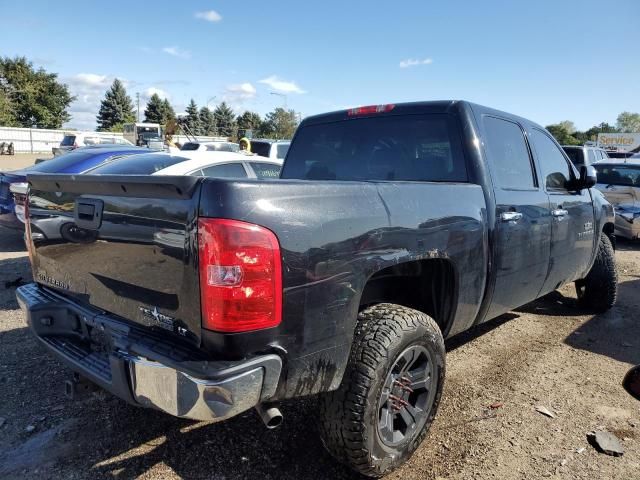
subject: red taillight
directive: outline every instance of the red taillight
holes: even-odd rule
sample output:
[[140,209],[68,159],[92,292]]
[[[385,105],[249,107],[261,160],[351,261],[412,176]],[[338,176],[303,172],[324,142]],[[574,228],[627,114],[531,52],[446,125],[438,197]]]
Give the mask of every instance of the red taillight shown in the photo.
[[376,105],[364,106],[351,109],[347,111],[348,116],[354,116],[370,114],[389,112],[395,108],[395,104],[384,104],[382,105]]
[[202,328],[224,332],[241,332],[274,327],[280,324],[282,305],[282,282],[280,248],[275,234],[263,227],[236,220],[200,218],[198,222],[198,241],[202,320]]

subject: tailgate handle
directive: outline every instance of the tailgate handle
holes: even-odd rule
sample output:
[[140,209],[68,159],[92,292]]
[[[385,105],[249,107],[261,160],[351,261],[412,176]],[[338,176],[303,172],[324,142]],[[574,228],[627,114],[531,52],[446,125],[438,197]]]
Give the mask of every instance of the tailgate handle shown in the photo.
[[75,200],[74,219],[78,227],[95,230],[99,229],[101,225],[104,204],[102,200],[81,198]]

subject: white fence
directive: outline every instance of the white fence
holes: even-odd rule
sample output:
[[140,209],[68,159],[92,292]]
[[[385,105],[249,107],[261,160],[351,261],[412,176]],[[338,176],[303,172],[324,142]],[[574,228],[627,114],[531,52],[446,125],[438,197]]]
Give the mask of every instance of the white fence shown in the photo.
[[[5,127],[0,127],[0,143],[4,142],[8,143],[13,142],[16,153],[51,153],[54,146],[58,146],[66,133],[90,133],[92,137],[107,137],[122,136],[122,133],[102,132],[80,132],[72,130],[66,130],[62,129],[58,130]],[[198,136],[197,139],[201,141],[206,141],[227,140],[223,137]],[[182,144],[189,141],[185,135],[174,135],[173,140]]]
[[[14,142],[15,153],[51,153],[54,146],[58,146],[66,133],[75,132],[72,130],[60,130],[38,129],[24,128],[0,127],[0,142]],[[100,137],[107,137],[122,136],[122,133],[100,132],[91,132],[91,136]]]

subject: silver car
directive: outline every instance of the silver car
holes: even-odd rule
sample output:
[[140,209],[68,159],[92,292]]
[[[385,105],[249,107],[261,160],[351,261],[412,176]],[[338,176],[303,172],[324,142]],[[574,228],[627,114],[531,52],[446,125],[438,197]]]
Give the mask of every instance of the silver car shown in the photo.
[[614,207],[616,215],[615,226],[615,234],[628,239],[640,239],[640,157],[635,156],[625,160],[611,160],[599,162],[593,165],[597,171],[597,181],[596,188],[600,190]]

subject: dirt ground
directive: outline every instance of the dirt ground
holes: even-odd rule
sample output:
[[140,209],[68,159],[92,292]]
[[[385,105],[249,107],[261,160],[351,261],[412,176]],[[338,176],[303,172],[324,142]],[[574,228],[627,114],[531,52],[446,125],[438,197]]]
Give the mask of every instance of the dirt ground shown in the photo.
[[53,157],[51,153],[41,153],[27,154],[19,153],[21,154],[10,155],[0,155],[0,172],[10,171],[25,167],[34,164],[37,158],[49,159]]
[[[536,479],[540,478],[579,479],[640,479],[640,404],[623,390],[620,383],[629,366],[640,363],[640,243],[619,241],[617,255],[620,285],[618,306],[604,315],[593,316],[576,308],[573,287],[568,287],[447,342],[447,381],[440,410],[429,436],[408,463],[388,479]],[[62,385],[71,373],[42,350],[29,332],[8,281],[31,278],[21,236],[0,229],[0,478],[42,478],[243,479],[327,479],[356,477],[332,461],[323,450],[314,427],[314,400],[308,399],[283,405],[284,423],[280,429],[267,431],[253,411],[221,424],[200,423],[176,419],[155,411],[134,408],[104,392],[95,392],[76,402],[65,399]],[[626,452],[620,458],[599,453],[587,442],[587,432],[601,428],[618,435]],[[534,409],[542,405],[556,414],[555,419],[544,416]]]

